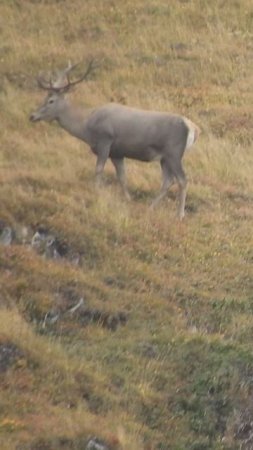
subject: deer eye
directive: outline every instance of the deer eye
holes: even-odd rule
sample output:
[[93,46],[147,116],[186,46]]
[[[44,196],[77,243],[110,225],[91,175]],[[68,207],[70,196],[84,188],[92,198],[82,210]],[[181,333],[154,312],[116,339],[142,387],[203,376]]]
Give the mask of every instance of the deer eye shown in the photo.
[[50,104],[54,103],[54,99],[52,98],[50,99],[49,99],[48,103]]

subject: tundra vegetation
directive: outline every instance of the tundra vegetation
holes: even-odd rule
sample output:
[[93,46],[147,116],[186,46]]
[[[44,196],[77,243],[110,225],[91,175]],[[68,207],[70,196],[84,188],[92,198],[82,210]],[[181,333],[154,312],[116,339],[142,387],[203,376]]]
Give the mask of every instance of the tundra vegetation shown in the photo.
[[[252,323],[253,305],[253,170],[253,92],[253,8],[251,0],[229,1],[101,0],[1,0],[0,5],[0,100],[1,134],[0,237],[0,445],[2,450],[46,450],[96,448],[131,450],[247,450],[253,447],[252,405],[253,381]],[[36,85],[36,74],[65,66],[67,61],[88,61],[92,56],[102,64],[87,82],[81,84],[69,95],[87,107],[101,106],[111,100],[135,107],[178,113],[187,117],[200,126],[202,132],[195,146],[185,155],[184,164],[189,182],[185,221],[175,219],[175,188],[154,212],[147,208],[159,188],[160,165],[127,160],[128,184],[132,201],[125,201],[115,179],[113,167],[108,163],[105,169],[105,185],[101,191],[94,189],[94,157],[86,145],[52,124],[41,123],[34,127],[27,118],[44,96]]]

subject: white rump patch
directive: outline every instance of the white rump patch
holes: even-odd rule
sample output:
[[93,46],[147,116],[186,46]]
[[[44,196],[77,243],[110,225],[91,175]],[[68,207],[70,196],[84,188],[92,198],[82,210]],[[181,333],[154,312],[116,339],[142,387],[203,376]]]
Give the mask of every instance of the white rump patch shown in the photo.
[[186,150],[190,148],[193,144],[195,140],[195,130],[191,129],[189,129],[189,130],[186,143]]
[[185,123],[188,128],[188,133],[185,150],[190,149],[191,145],[192,146],[196,139],[196,130],[194,124],[188,119],[184,118]]

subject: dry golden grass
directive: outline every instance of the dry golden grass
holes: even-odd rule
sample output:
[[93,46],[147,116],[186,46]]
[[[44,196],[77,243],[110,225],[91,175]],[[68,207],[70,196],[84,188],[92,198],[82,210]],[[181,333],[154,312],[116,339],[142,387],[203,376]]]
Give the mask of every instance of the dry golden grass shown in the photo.
[[[252,224],[253,210],[252,95],[253,67],[252,1],[248,0],[224,2],[220,0],[136,1],[90,0],[2,0],[0,4],[1,43],[0,48],[0,140],[0,218],[20,234],[25,226],[30,238],[39,225],[43,225],[82,256],[80,265],[76,266],[67,259],[60,261],[44,258],[27,244],[21,245],[20,240],[7,247],[0,246],[0,447],[5,450],[56,450],[66,448],[81,449],[91,434],[104,439],[112,449],[135,450],[235,450],[243,446],[250,436],[253,357],[252,352]],[[106,168],[105,186],[100,193],[93,186],[94,158],[86,146],[55,126],[42,123],[32,126],[28,120],[29,114],[42,100],[44,94],[36,89],[37,73],[64,66],[67,61],[88,60],[93,56],[102,63],[92,78],[71,93],[73,100],[87,106],[100,105],[113,99],[133,106],[178,112],[187,116],[201,127],[202,133],[194,149],[185,156],[185,166],[189,181],[186,220],[180,224],[175,217],[175,189],[154,213],[148,207],[160,184],[159,166],[128,161],[128,179],[133,201],[127,204],[122,198],[110,163]],[[78,319],[67,314],[53,326],[42,327],[45,315],[59,304],[69,306],[72,298],[84,297],[86,306],[110,315],[126,312],[128,321],[114,332],[98,323],[82,324]],[[5,370],[1,370],[1,352],[5,345],[13,345],[18,354]]]

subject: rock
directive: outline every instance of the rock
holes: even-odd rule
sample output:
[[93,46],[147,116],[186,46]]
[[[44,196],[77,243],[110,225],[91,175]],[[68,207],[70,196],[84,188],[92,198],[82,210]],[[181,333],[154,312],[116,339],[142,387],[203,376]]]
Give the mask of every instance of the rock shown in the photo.
[[40,251],[40,250],[44,250],[45,247],[46,235],[47,237],[46,233],[38,231],[36,231],[32,238],[31,242],[31,246],[37,250]]
[[58,312],[54,311],[50,311],[46,313],[43,323],[43,328],[46,328],[47,324],[52,325],[56,323],[60,317],[60,314]]
[[31,229],[30,231],[29,227],[22,225],[17,225],[15,228],[15,240],[16,240],[18,244],[22,244],[24,245],[29,243],[30,236],[28,235],[31,234]]
[[12,229],[8,226],[5,226],[1,232],[0,236],[0,240],[1,244],[5,246],[9,246],[11,244],[13,237],[13,233]]
[[80,254],[71,250],[68,245],[65,241],[50,233],[46,228],[42,227],[38,227],[37,231],[34,234],[31,240],[31,245],[38,253],[42,255],[46,258],[58,260],[65,258],[70,261],[74,265],[79,265],[80,261]]
[[5,343],[1,343],[0,346],[0,373],[3,372],[7,371],[10,366],[18,359],[25,357],[23,353],[15,344],[8,342]]
[[109,448],[105,442],[101,440],[96,437],[91,437],[87,443],[85,450],[110,450]]
[[14,235],[14,233],[11,227],[7,225],[5,221],[4,220],[0,220],[0,244],[6,246],[10,245],[13,239]]

